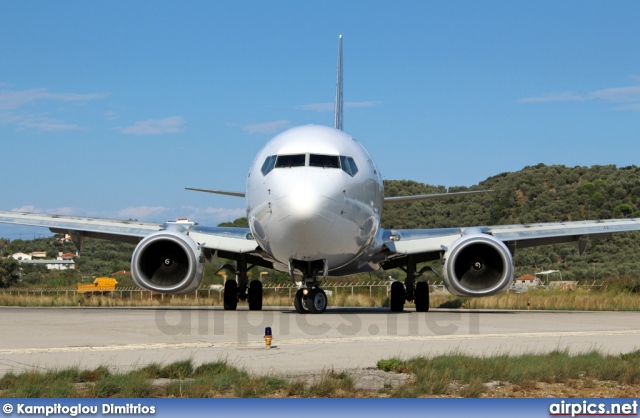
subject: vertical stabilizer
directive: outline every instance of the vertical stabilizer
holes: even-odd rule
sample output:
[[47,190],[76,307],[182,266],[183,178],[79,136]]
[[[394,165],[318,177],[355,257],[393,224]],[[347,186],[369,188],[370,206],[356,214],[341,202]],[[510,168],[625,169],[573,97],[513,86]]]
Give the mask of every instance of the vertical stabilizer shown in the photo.
[[338,62],[337,67],[336,90],[335,104],[334,113],[334,128],[339,130],[343,130],[343,93],[342,86],[343,82],[342,71],[342,34],[339,37]]

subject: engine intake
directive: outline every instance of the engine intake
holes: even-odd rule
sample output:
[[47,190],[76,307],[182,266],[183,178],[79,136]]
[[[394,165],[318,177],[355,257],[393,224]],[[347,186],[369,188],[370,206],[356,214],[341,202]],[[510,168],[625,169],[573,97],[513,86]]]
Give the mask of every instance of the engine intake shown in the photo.
[[173,294],[185,294],[195,291],[199,286],[202,280],[204,272],[204,256],[192,238],[180,232],[167,230],[151,234],[143,239],[137,246],[132,256],[131,267],[132,278],[138,286],[155,292]]
[[512,285],[514,278],[514,272],[513,259],[511,253],[503,242],[489,235],[478,233],[479,234],[466,235],[456,240],[445,254],[443,260],[443,268],[444,284],[451,293],[458,296],[469,296],[474,297],[494,295],[507,289]]

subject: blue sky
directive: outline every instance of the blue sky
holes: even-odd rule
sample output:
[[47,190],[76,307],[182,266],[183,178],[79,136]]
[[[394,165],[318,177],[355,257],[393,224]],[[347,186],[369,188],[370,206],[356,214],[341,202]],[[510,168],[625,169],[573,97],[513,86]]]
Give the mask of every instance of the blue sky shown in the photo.
[[[211,225],[243,215],[243,199],[184,191],[185,186],[243,191],[247,169],[258,150],[276,133],[299,124],[332,124],[338,34],[344,35],[345,130],[366,145],[386,179],[408,179],[445,186],[473,185],[492,175],[540,163],[569,165],[638,164],[640,157],[640,2],[550,1],[523,2],[505,1],[352,1],[305,2],[121,1],[1,2],[0,7],[0,134],[3,170],[1,209],[158,221],[187,216]],[[0,236],[16,238],[26,230],[0,225]]]

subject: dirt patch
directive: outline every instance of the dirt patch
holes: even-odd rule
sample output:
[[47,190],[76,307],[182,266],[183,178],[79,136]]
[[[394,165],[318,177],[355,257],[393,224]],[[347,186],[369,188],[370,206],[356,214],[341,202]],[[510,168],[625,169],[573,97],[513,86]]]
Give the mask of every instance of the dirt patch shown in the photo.
[[[414,375],[401,373],[389,372],[383,371],[373,367],[362,369],[352,369],[342,370],[346,373],[354,380],[354,390],[368,392],[383,392],[386,390],[394,389],[403,384],[414,379]],[[321,372],[313,372],[306,375],[303,380],[309,386],[319,382],[326,373],[326,371]],[[300,379],[300,374],[294,375],[285,375],[284,377],[290,380]]]

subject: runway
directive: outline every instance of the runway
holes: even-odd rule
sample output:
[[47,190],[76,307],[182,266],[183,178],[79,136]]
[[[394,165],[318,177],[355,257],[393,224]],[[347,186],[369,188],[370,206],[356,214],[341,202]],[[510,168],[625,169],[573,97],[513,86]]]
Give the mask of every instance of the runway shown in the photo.
[[[640,349],[640,312],[498,311],[434,310],[428,313],[405,312],[391,315],[386,309],[334,308],[321,315],[298,315],[290,308],[268,308],[259,312],[243,310],[227,311],[217,308],[37,308],[4,307],[0,309],[0,376],[10,371],[58,369],[73,366],[90,369],[103,365],[125,371],[152,363],[167,363],[191,358],[196,364],[222,359],[256,373],[287,374],[375,367],[377,360],[393,357],[411,357],[455,352],[489,356],[497,354],[541,353],[565,348],[574,353],[595,349],[614,354]],[[273,330],[273,348],[266,350],[263,335],[266,326]]]

